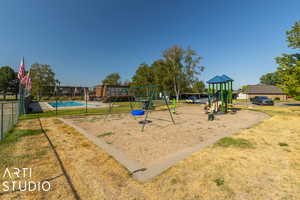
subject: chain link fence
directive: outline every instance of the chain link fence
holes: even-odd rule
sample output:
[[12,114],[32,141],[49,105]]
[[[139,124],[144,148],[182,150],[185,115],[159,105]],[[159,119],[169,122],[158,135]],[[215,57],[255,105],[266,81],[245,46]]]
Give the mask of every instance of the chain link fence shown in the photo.
[[15,101],[11,102],[6,102],[0,103],[0,141],[4,138],[11,128],[17,123],[19,116],[19,103],[18,101]]

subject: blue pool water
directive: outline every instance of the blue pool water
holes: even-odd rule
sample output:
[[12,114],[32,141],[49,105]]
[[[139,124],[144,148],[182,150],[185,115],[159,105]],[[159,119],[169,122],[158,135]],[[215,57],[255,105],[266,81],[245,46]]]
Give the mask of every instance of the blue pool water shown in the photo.
[[[85,106],[85,103],[78,102],[72,101],[69,101],[65,102],[57,102],[57,105],[56,102],[49,102],[47,103],[53,107],[72,107],[81,106]],[[93,104],[87,104],[89,106]],[[98,105],[93,105],[96,106],[100,106]]]

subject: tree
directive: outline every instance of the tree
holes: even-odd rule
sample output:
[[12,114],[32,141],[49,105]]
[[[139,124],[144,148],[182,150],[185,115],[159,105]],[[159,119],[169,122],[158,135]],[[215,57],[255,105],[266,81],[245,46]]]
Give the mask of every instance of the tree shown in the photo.
[[264,75],[263,74],[260,78],[260,83],[268,85],[278,85],[280,82],[279,77],[279,73],[277,72],[271,72],[273,73],[268,73]]
[[[274,58],[278,65],[277,71],[273,72],[274,73],[269,73],[261,77],[261,83],[276,85],[280,87],[287,93],[291,96],[298,98],[300,98],[300,55],[298,52],[293,54],[282,54],[282,56]],[[292,26],[292,29],[286,32],[287,38],[288,46],[295,49],[300,49],[300,20]]]
[[197,93],[202,93],[205,89],[205,85],[203,81],[197,80],[195,81],[194,82],[192,86],[192,92]]
[[47,94],[48,95],[52,93],[53,93],[53,87],[55,86],[56,82],[55,78],[55,74],[52,70],[50,65],[46,64],[42,64],[37,63],[33,64],[32,63],[30,70],[30,75],[32,82],[32,87],[31,94],[36,97],[37,97],[38,101],[43,95]]
[[300,95],[300,54],[290,54],[292,55],[287,54],[283,54],[282,57],[278,57],[277,56],[276,61],[279,65],[277,69],[278,75],[279,73],[280,82],[279,86],[283,88],[288,94],[295,97]]
[[300,47],[300,21],[297,21],[292,27],[292,29],[286,32],[287,36],[287,42],[289,43],[288,45],[289,47],[299,49]]
[[195,80],[197,75],[199,75],[204,69],[204,67],[198,65],[202,58],[197,55],[196,51],[188,47],[186,51],[179,46],[176,45],[164,51],[163,56],[163,62],[160,64],[161,70],[165,71],[163,79],[167,82],[172,83],[172,88],[176,96],[176,99],[179,100],[180,93],[186,88],[190,87]]
[[248,86],[249,85],[244,85],[240,88],[241,92],[245,92],[247,90]]
[[135,73],[135,74],[132,78],[132,85],[135,86],[142,86],[155,85],[155,76],[154,72],[153,67],[148,66],[146,63],[142,63],[138,68]]
[[172,83],[173,83],[172,79],[169,75],[169,70],[167,66],[166,68],[166,64],[164,60],[163,59],[159,59],[159,60],[154,61],[152,65],[151,66],[153,70],[154,74],[154,82],[157,87],[158,85],[158,87],[160,91],[164,91],[170,94],[171,96],[173,93],[176,94],[174,92]]
[[128,86],[132,85],[132,82],[128,79],[127,79],[123,81],[122,85],[127,86]]
[[13,92],[14,90],[15,85],[14,82],[16,82],[16,74],[14,70],[10,67],[8,66],[4,66],[0,68],[0,90],[2,91],[4,98],[5,101],[7,92]]
[[119,85],[121,84],[120,80],[121,78],[119,74],[120,73],[112,73],[108,75],[107,75],[103,81],[102,79],[102,84],[111,85]]

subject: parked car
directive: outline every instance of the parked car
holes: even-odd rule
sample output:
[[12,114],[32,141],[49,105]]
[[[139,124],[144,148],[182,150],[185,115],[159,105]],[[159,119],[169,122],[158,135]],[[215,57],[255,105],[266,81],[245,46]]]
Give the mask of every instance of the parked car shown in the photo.
[[255,96],[254,98],[250,99],[253,104],[262,105],[274,105],[274,104],[273,100],[268,98],[269,97],[263,96]]
[[190,96],[192,97],[189,97],[186,99],[186,103],[197,104],[203,104],[207,102],[207,98],[198,98],[195,96]]

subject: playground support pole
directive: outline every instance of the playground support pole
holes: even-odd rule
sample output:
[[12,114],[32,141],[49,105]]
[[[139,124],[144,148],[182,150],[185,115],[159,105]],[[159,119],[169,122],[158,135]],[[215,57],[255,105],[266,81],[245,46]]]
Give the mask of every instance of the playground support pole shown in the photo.
[[85,99],[86,97],[85,102],[85,111],[87,114],[88,109],[87,106],[87,94],[86,96]]
[[173,124],[175,124],[175,122],[173,118],[172,114],[169,107],[165,94],[163,95],[164,97],[164,99],[169,112],[170,116],[172,120]]
[[232,103],[232,94],[233,92],[232,81],[230,81],[230,103]]
[[58,99],[57,94],[57,90],[55,93],[56,99],[55,97],[56,102],[55,106],[56,104],[55,109],[56,116],[57,116],[58,102],[58,101],[57,97]]
[[208,101],[210,107],[211,105],[211,86],[209,82],[208,87]]
[[227,83],[224,83],[225,87],[224,93],[225,97],[225,106],[224,110],[227,114],[228,109],[229,97],[229,82],[225,82]]
[[223,83],[220,83],[221,98],[221,110],[224,112],[225,111],[224,106],[224,94]]
[[144,123],[142,125],[141,132],[145,131],[144,130],[144,126],[145,127],[147,121],[145,120],[147,120],[150,107],[152,105],[152,101],[154,93],[154,92],[151,94],[150,94],[148,99],[149,105],[144,107],[146,107],[146,114],[144,119]]

